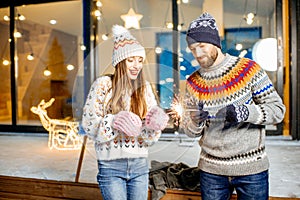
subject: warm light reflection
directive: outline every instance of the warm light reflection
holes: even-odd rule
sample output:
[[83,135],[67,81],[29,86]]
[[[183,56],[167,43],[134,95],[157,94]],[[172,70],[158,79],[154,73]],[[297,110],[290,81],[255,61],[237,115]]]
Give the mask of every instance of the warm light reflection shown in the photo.
[[46,69],[45,69],[43,73],[45,76],[50,76],[52,74],[50,70]]
[[53,19],[49,21],[50,24],[54,25],[58,22],[57,21]]
[[68,64],[67,67],[68,70],[71,71],[75,68],[74,65],[70,64]]
[[102,34],[102,38],[103,40],[107,40],[108,38],[108,34]]
[[14,32],[14,37],[17,38],[21,38],[22,36],[23,35],[19,32]]
[[4,66],[8,66],[10,63],[10,61],[5,59],[5,61],[4,59],[2,63]]
[[69,121],[66,120],[52,119],[47,115],[47,108],[50,107],[55,100],[54,98],[51,98],[50,101],[46,102],[45,103],[44,99],[36,106],[32,106],[30,110],[39,116],[42,124],[45,129],[49,132],[48,145],[49,148],[52,149],[54,148],[58,150],[73,150],[80,149],[82,144],[81,138],[78,134],[79,126],[79,122]]
[[33,53],[27,55],[27,60],[31,60],[29,61],[34,60],[34,56]]

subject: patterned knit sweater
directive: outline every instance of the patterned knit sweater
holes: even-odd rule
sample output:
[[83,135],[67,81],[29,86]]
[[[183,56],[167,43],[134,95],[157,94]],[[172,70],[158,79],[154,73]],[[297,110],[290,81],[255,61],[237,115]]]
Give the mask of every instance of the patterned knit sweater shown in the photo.
[[[188,112],[185,112],[181,126],[182,130],[190,137],[201,137],[199,141],[201,148],[199,167],[204,171],[215,174],[232,176],[247,175],[261,172],[269,168],[269,162],[265,150],[265,134],[264,125],[275,124],[282,121],[285,113],[285,107],[280,96],[279,96],[266,73],[258,64],[251,60],[246,58],[239,58],[226,54],[224,61],[217,66],[213,66],[207,69],[201,68],[190,76],[187,81],[187,96],[192,99],[201,100],[204,104],[204,110],[209,111],[209,119],[199,127],[195,127],[191,122]],[[215,116],[218,110],[230,104],[241,105],[245,105],[249,111],[249,116],[247,120],[224,130],[224,119],[217,119]]]
[[[111,88],[112,86],[111,78],[108,76],[102,76],[95,80],[90,89],[83,111],[82,126],[88,136],[95,141],[95,148],[98,161],[99,160],[110,160],[122,158],[129,158],[148,157],[148,146],[151,145],[158,140],[161,134],[161,131],[154,132],[156,131],[146,129],[144,125],[140,135],[136,137],[130,137],[119,131],[112,128],[112,123],[114,115],[108,112],[107,110],[108,103],[112,96]],[[145,93],[146,101],[149,111],[152,106],[158,105],[157,103],[150,84],[147,82]],[[130,107],[130,97],[124,93],[123,100],[128,111]]]

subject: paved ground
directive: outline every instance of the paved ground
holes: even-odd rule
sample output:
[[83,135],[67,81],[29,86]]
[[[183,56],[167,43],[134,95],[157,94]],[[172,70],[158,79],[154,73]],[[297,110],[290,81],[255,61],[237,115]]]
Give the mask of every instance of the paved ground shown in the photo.
[[[0,133],[0,157],[1,161],[0,170],[1,175],[47,179],[51,180],[74,181],[75,179],[80,150],[65,151],[51,150],[47,147],[47,143],[48,139],[47,135],[39,134],[21,134],[17,135],[9,133]],[[271,165],[270,170],[270,195],[281,197],[296,197],[300,198],[300,141],[292,141],[289,137],[275,136],[267,136],[266,147],[270,160]],[[200,149],[196,141],[189,140],[185,140],[185,136],[182,141],[177,135],[175,138],[171,134],[166,137],[150,148],[150,153],[149,160],[156,160],[161,162],[166,161],[174,163],[182,162],[192,167],[196,166]],[[97,183],[95,178],[97,172],[96,159],[93,147],[92,141],[88,141],[87,148],[85,152],[79,182]]]

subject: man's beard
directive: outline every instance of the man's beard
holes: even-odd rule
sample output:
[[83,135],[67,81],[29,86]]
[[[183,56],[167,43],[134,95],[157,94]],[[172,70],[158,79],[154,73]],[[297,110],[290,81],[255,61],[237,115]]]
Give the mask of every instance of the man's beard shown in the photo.
[[218,56],[218,50],[217,52],[214,48],[215,51],[214,51],[209,55],[204,56],[208,59],[206,60],[201,61],[203,62],[199,61],[198,61],[201,68],[207,68],[213,65],[215,62]]

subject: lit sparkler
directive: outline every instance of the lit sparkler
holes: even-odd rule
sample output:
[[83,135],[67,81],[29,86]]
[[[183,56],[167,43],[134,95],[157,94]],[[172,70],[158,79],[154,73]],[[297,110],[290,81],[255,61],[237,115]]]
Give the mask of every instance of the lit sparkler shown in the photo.
[[[191,98],[185,98],[184,102],[185,104],[180,103],[183,102],[179,97],[175,96],[172,103],[171,104],[170,110],[166,113],[169,114],[174,121],[174,125],[177,129],[178,128],[182,120],[182,119],[184,112],[199,111],[199,109],[193,108],[195,106],[192,106],[192,105],[196,105],[196,101]],[[185,107],[184,105],[190,105],[190,106]]]
[[169,114],[174,121],[174,126],[179,127],[180,122],[182,118],[183,113],[183,109],[184,110],[182,105],[177,97],[174,97],[173,102],[171,104],[170,111],[166,113]]

